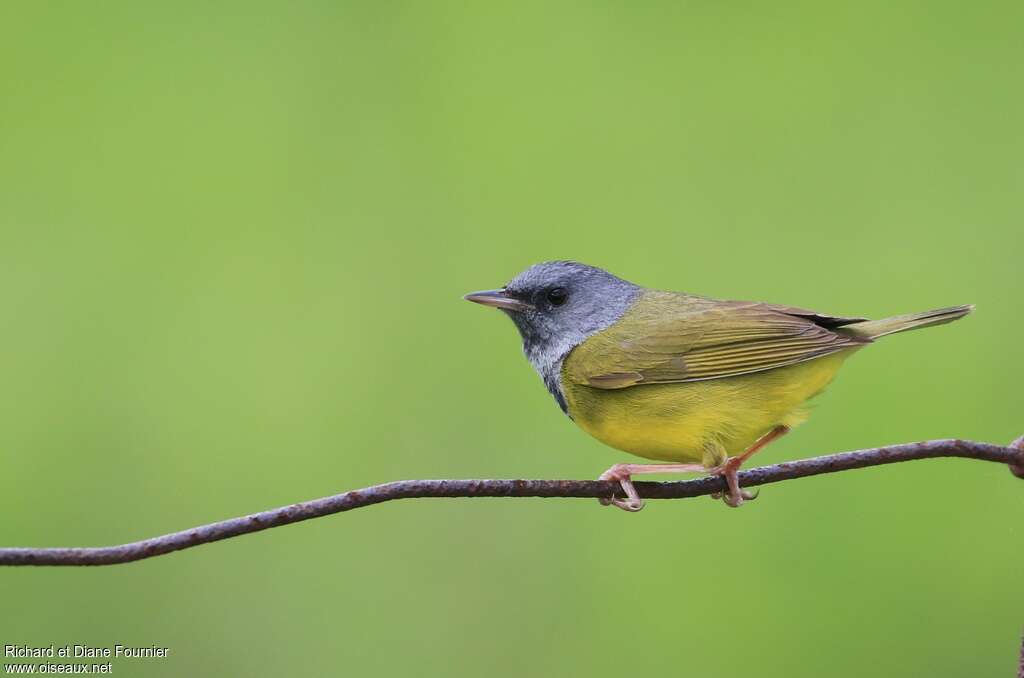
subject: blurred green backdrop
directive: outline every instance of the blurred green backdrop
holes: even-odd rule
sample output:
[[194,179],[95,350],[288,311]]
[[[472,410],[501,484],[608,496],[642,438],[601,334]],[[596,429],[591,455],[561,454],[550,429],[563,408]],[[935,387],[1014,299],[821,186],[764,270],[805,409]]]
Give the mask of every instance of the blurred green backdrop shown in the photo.
[[[593,477],[625,456],[590,439],[563,417],[522,356],[510,322],[459,298],[467,290],[500,285],[531,262],[577,258],[646,285],[873,317],[974,301],[978,313],[953,326],[890,339],[852,359],[806,425],[764,455],[761,462],[918,439],[960,436],[1004,443],[1024,431],[1020,407],[1024,106],[1020,3],[339,3],[8,3],[0,7],[0,504],[2,545],[96,545],[117,543],[391,479],[431,477]],[[570,500],[444,500],[395,503],[116,568],[0,570],[0,643],[158,644],[172,648],[170,659],[116,662],[121,675],[612,675],[651,672],[712,676],[1009,675],[1024,617],[1019,585],[1024,487],[997,465],[947,460],[847,473],[766,488],[760,500],[735,512],[707,499],[655,503],[639,516]]]

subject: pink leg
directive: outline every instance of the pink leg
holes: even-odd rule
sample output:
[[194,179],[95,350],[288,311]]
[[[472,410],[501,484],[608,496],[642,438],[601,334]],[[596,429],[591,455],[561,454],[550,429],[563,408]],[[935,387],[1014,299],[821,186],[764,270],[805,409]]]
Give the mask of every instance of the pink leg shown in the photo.
[[[756,495],[743,490],[739,487],[738,472],[743,463],[770,443],[786,434],[791,430],[788,426],[781,425],[776,427],[760,438],[742,454],[737,456],[728,458],[725,463],[711,470],[712,474],[724,476],[728,486],[728,490],[724,497],[725,504],[736,508],[746,500],[753,499]],[[718,498],[717,493],[713,497]]]
[[637,492],[631,480],[631,476],[637,474],[701,472],[705,470],[704,466],[697,464],[616,464],[601,475],[598,480],[617,480],[628,498],[623,500],[613,496],[608,499],[602,498],[598,501],[603,505],[613,504],[624,510],[634,512],[641,510],[644,506],[644,502]]

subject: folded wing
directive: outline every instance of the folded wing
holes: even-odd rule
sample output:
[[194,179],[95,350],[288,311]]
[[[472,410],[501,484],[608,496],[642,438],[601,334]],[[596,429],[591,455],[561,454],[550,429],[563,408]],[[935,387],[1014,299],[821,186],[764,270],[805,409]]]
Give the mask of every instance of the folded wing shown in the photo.
[[723,302],[667,292],[652,292],[653,299],[638,305],[639,311],[631,311],[618,323],[576,348],[566,366],[567,377],[576,383],[604,389],[615,389],[644,384],[688,382],[722,378],[773,369],[806,361],[870,342],[864,338],[832,331],[836,327],[858,322],[864,319],[829,316],[798,308],[748,302]]

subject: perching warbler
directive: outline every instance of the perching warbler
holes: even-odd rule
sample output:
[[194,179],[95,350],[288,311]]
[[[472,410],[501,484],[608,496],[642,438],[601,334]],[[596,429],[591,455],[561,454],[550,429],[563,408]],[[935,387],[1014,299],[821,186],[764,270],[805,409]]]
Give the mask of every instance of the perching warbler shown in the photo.
[[514,321],[522,337],[524,352],[564,412],[585,431],[610,446],[648,459],[672,462],[668,464],[616,464],[600,477],[619,481],[627,499],[611,498],[618,507],[635,512],[644,506],[631,481],[632,474],[705,471],[724,476],[729,488],[724,501],[734,507],[753,496],[740,489],[737,474],[744,461],[806,417],[801,405],[824,389],[847,357],[860,348],[887,334],[950,322],[968,314],[974,306],[959,306],[877,320],[826,315],[799,308],[764,303],[717,300],[685,293],[648,289],[621,279],[601,269],[569,261],[539,263],[523,272],[501,289],[467,294],[466,300],[501,309]]

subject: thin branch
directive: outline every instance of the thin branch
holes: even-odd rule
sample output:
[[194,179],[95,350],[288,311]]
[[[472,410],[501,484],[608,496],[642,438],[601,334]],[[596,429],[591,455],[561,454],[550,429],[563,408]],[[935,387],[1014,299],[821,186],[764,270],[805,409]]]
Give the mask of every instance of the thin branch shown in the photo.
[[[1020,654],[1018,670],[1018,678],[1024,678],[1024,638],[1022,638]],[[1024,441],[1024,438],[1022,438],[1017,440],[1019,442]]]
[[[490,497],[599,498],[610,497],[618,488],[618,483],[610,481],[546,480],[406,480],[387,483],[213,523],[140,541],[110,547],[28,548],[20,547],[0,548],[0,565],[96,566],[132,562],[242,535],[394,500],[419,498]],[[945,457],[959,457],[1007,464],[1018,477],[1024,478],[1024,440],[1024,435],[1008,447],[961,440],[936,440],[834,454],[747,470],[740,473],[741,485],[750,487],[830,473],[912,460]],[[642,497],[649,499],[675,499],[702,496],[726,490],[722,477],[710,476],[688,481],[656,483],[639,481],[636,486]]]

